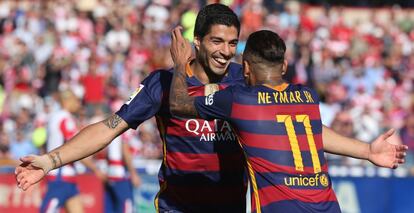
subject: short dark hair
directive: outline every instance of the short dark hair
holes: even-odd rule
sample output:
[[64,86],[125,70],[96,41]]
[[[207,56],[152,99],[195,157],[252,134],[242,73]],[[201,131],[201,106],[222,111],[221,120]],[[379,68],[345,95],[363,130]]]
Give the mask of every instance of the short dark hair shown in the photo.
[[194,32],[194,36],[202,38],[207,34],[208,34],[210,30],[212,25],[221,24],[219,25],[233,26],[237,28],[238,35],[240,32],[240,22],[236,14],[227,6],[219,3],[214,3],[216,4],[211,4],[204,7],[200,10],[198,14],[196,19]]
[[243,53],[243,58],[248,61],[252,63],[283,63],[284,57],[286,51],[286,47],[285,43],[281,37],[277,33],[267,30],[261,30],[253,33],[248,37],[245,49]]

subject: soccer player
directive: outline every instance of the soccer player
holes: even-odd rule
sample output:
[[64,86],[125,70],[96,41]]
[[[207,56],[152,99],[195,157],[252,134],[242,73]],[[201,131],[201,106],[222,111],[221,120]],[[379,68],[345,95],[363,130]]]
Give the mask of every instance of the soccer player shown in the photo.
[[[64,207],[67,212],[83,212],[83,209],[75,179],[76,173],[76,169],[72,164],[68,164],[58,169],[51,171],[47,176],[47,191],[44,197],[40,208],[40,212],[57,212],[60,208]],[[74,136],[77,131],[77,126],[73,114],[79,110],[81,103],[77,96],[71,90],[64,90],[59,93],[59,100],[61,109],[51,114],[48,124],[48,133],[47,150],[50,151],[60,146]],[[105,175],[97,168],[89,158],[86,158],[81,161],[84,165],[90,169],[101,179],[105,179]]]
[[[264,30],[253,33],[249,37],[243,55],[243,70],[246,81],[249,86],[231,86],[205,97],[191,97],[186,94],[187,86],[185,80],[185,72],[187,64],[191,56],[191,46],[181,37],[180,28],[173,29],[171,52],[175,65],[175,69],[170,96],[170,107],[173,114],[185,117],[199,117],[207,120],[214,119],[223,119],[230,123],[239,137],[239,141],[246,157],[250,177],[252,204],[252,212],[340,212],[340,208],[336,199],[328,173],[328,168],[324,153],[324,142],[338,138],[332,137],[331,132],[326,132],[321,121],[319,109],[319,99],[317,94],[313,89],[300,85],[287,84],[282,77],[286,72],[287,62],[284,57],[286,49],[285,43],[276,33]],[[404,161],[406,146],[389,144],[386,139],[393,134],[392,130],[382,135],[369,145],[362,146],[361,154],[366,152],[365,156],[353,156],[367,159],[377,164],[391,168],[395,168]],[[360,146],[346,148],[358,149]],[[352,140],[344,138],[340,140]]]
[[[163,141],[163,160],[159,173],[160,190],[155,200],[155,206],[158,212],[245,212],[247,183],[244,173],[244,157],[238,145],[235,141],[236,137],[231,130],[229,124],[218,120],[208,121],[200,119],[184,119],[170,114],[168,99],[173,70],[155,70],[147,77],[118,112],[103,121],[88,126],[83,129],[66,144],[42,156],[29,156],[21,159],[24,164],[16,168],[16,176],[19,187],[25,190],[40,180],[46,174],[53,169],[90,155],[103,148],[116,137],[130,128],[134,129],[144,121],[156,115],[158,127]],[[240,24],[237,16],[231,9],[224,5],[218,4],[211,4],[201,9],[196,19],[194,35],[195,39],[194,43],[198,49],[195,61],[187,70],[186,78],[191,96],[204,96],[229,85],[244,84],[241,68],[239,64],[231,63],[230,59],[234,57],[240,29]]]

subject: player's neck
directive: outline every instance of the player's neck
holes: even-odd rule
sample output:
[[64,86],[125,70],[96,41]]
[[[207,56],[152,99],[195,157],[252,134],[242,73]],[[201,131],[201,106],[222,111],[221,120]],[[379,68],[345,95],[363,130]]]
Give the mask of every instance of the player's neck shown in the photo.
[[192,62],[191,62],[190,66],[193,72],[193,74],[200,82],[204,84],[215,83],[222,81],[220,80],[225,76],[220,76],[216,75],[211,71],[205,70],[205,69],[200,63],[195,60]]
[[263,85],[265,84],[271,86],[279,86],[287,82],[281,78],[266,78],[260,79],[258,78],[255,84],[256,85]]

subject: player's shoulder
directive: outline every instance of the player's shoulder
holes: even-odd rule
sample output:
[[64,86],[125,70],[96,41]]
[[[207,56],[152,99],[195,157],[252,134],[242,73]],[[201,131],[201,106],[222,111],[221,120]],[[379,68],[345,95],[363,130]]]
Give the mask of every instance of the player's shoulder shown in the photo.
[[313,97],[318,99],[319,101],[319,95],[317,91],[313,88],[305,85],[299,84],[290,84],[290,90],[293,91],[305,91],[309,92],[312,96]]
[[227,75],[228,79],[232,80],[233,81],[239,81],[244,82],[243,72],[242,69],[242,65],[241,65],[237,63],[231,62],[228,67],[228,70]]
[[143,84],[147,86],[163,85],[167,84],[169,85],[172,79],[173,74],[173,70],[172,68],[170,69],[158,69],[153,71],[143,80]]
[[156,78],[157,79],[172,78],[173,74],[173,68],[168,68],[170,69],[157,69],[153,71],[150,73],[149,74],[145,79],[152,79]]
[[311,92],[316,91],[314,89],[305,85],[301,84],[290,84],[289,86],[291,90],[298,90],[309,91]]

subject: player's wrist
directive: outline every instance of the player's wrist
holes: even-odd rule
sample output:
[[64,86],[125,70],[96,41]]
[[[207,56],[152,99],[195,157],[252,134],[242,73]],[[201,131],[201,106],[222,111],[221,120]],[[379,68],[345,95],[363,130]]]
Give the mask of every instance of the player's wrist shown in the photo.
[[45,154],[40,156],[37,163],[35,161],[35,166],[37,166],[41,168],[44,171],[45,175],[49,173],[50,171],[54,169],[53,164],[48,154]]
[[372,146],[371,148],[372,144],[367,144],[367,146],[366,150],[364,154],[364,159],[365,159],[373,163],[374,163],[372,160],[372,152],[371,154]]
[[185,69],[187,62],[182,61],[184,62],[179,62],[175,63],[174,67],[176,72],[176,73],[183,74],[185,73]]

